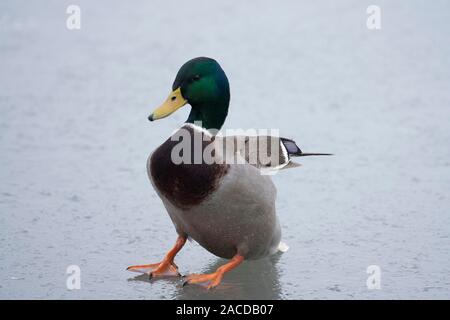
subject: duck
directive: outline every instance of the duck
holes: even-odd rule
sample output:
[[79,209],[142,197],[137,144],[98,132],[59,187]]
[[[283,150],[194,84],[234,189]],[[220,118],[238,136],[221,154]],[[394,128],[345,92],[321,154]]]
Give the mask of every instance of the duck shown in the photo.
[[[174,260],[176,255],[183,247],[188,239],[193,239],[213,255],[229,260],[212,273],[206,274],[190,274],[184,277],[183,285],[196,284],[210,289],[219,286],[226,273],[234,269],[246,260],[259,259],[287,250],[288,246],[281,240],[281,226],[275,209],[276,188],[271,178],[272,174],[281,170],[298,167],[299,163],[294,163],[290,158],[295,157],[322,155],[331,155],[326,153],[304,153],[292,139],[269,135],[239,135],[221,136],[220,131],[228,114],[230,99],[230,88],[227,76],[217,61],[207,57],[198,57],[188,61],[181,66],[174,80],[171,92],[163,104],[151,113],[147,120],[154,121],[165,118],[186,105],[190,105],[191,109],[186,122],[179,128],[148,157],[147,172],[151,183],[162,202],[175,228],[177,236],[175,243],[159,263],[129,266],[126,270],[148,274],[151,279],[166,277],[182,277]],[[267,154],[261,158],[259,154]]]

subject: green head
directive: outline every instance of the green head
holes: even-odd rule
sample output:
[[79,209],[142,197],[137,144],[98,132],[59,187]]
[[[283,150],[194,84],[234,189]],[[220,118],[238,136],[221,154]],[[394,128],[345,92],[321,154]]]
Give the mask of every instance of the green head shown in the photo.
[[203,57],[199,57],[188,61],[179,70],[172,87],[173,92],[169,96],[166,101],[149,116],[149,120],[151,121],[166,117],[186,104],[190,104],[192,108],[188,118],[186,122],[192,123],[201,121],[203,127],[207,129],[220,129],[225,121],[228,111],[230,97],[230,93],[228,80],[224,72],[218,63],[214,59]]

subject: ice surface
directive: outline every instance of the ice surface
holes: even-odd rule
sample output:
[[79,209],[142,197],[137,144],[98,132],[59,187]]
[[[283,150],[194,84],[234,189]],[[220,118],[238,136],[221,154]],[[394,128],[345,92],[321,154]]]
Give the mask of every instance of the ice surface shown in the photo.
[[[249,298],[309,299],[449,298],[450,290],[450,26],[448,1],[376,1],[382,10],[382,30],[370,31],[366,27],[368,1],[250,1],[246,2],[204,1],[76,1],[82,11],[81,31],[66,30],[66,2],[48,1],[1,1],[0,10],[0,298],[143,298],[148,299]],[[277,208],[289,252],[271,259],[246,263],[228,275],[217,290],[207,292],[195,286],[181,287],[181,280],[149,282],[124,270],[128,265],[157,262],[174,242],[176,234],[159,198],[150,186],[145,167],[147,156],[187,117],[188,107],[165,120],[149,123],[146,116],[167,96],[178,68],[188,59],[198,56],[216,57],[230,78],[232,98],[227,128],[279,128],[282,136],[293,138],[304,152],[332,152],[334,157],[301,158],[302,167],[284,171],[273,177],[278,188]],[[223,263],[196,244],[188,243],[176,260],[182,273],[211,271]],[[81,290],[66,289],[66,268],[73,264],[81,267]],[[366,267],[379,264],[381,271],[381,290],[366,289]]]

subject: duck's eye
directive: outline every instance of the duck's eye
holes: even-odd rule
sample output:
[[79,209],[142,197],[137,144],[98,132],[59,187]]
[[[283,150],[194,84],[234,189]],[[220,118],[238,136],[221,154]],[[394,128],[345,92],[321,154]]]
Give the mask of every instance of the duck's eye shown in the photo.
[[176,100],[176,96],[172,96],[171,99],[171,101],[175,101]]
[[194,81],[196,81],[200,79],[200,76],[199,75],[195,75],[193,78]]

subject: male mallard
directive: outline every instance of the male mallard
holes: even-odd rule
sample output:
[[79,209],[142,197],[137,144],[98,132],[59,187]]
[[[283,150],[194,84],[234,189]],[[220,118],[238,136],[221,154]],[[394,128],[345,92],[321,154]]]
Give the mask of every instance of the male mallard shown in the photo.
[[[130,266],[127,270],[148,273],[150,277],[171,276],[180,276],[174,258],[190,236],[203,247],[217,256],[231,260],[211,274],[192,274],[188,276],[185,283],[194,283],[205,284],[209,288],[217,286],[221,281],[225,273],[239,265],[244,259],[257,259],[274,253],[280,249],[281,229],[275,210],[276,189],[269,175],[262,175],[260,167],[277,169],[292,166],[289,156],[321,155],[303,153],[292,140],[269,136],[243,137],[240,147],[226,150],[214,144],[215,156],[225,158],[227,154],[236,154],[245,160],[238,164],[218,162],[208,163],[201,157],[200,161],[195,162],[196,152],[180,155],[192,161],[177,162],[173,160],[173,151],[179,142],[178,137],[182,131],[191,137],[201,135],[200,154],[218,140],[214,130],[222,127],[228,112],[230,93],[228,79],[219,64],[211,58],[199,57],[186,62],[180,69],[172,86],[173,91],[164,103],[149,116],[150,121],[164,118],[188,103],[192,108],[186,123],[150,155],[147,165],[148,175],[155,189],[162,200],[176,229],[178,236],[175,246],[169,251],[161,262],[147,265]],[[258,159],[255,163],[249,161],[252,155],[246,147],[256,139],[257,148],[267,148],[275,141],[277,148],[271,151],[271,158],[263,164]],[[239,136],[225,137],[225,140],[238,140]]]

